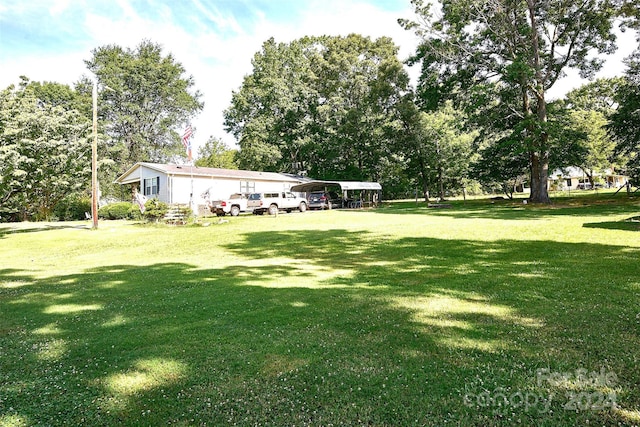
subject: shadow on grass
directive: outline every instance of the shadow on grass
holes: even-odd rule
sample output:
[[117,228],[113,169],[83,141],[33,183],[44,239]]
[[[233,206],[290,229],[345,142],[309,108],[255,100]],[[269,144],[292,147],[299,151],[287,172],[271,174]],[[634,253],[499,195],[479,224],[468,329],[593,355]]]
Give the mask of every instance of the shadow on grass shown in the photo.
[[483,199],[463,201],[458,200],[445,202],[452,207],[443,209],[431,208],[423,201],[407,201],[386,203],[385,207],[372,211],[381,214],[425,214],[458,218],[475,218],[509,220],[538,219],[543,220],[548,217],[557,216],[612,215],[637,212],[640,208],[637,199],[628,197],[624,195],[613,196],[609,194],[594,195],[573,198],[567,197],[553,199],[551,205],[540,205],[524,204],[522,199],[510,200],[497,200]]
[[[300,424],[440,425],[449,420],[462,425],[522,423],[556,425],[629,422],[628,416],[615,411],[564,411],[566,389],[536,384],[536,370],[547,367],[551,372],[608,371],[617,374],[617,404],[632,414],[640,409],[640,373],[637,369],[639,288],[638,249],[601,245],[510,241],[488,242],[410,238],[381,240],[367,233],[332,230],[246,233],[226,249],[245,258],[243,265],[204,269],[181,263],[144,266],[116,265],[83,271],[77,274],[37,279],[27,271],[0,270],[0,352],[3,380],[0,386],[0,421],[24,418],[27,424],[151,425]],[[535,407],[484,404],[477,397],[483,392],[531,393],[537,399]],[[542,398],[554,393],[553,413],[546,410]]]
[[585,223],[583,226],[586,228],[598,228],[612,230],[636,231],[640,231],[640,216],[636,216],[623,221],[610,221],[594,223]]
[[33,233],[47,231],[51,231],[65,229],[90,229],[89,225],[78,224],[76,225],[62,224],[58,225],[30,223],[27,226],[23,223],[17,223],[16,225],[4,224],[0,225],[0,238],[2,238],[9,234]]

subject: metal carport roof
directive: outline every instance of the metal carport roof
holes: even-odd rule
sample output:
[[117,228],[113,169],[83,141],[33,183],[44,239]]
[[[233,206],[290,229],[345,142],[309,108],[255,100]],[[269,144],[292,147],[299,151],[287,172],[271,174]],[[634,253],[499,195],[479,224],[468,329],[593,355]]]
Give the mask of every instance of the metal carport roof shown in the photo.
[[347,190],[381,190],[382,186],[376,182],[341,181],[312,180],[304,183],[294,185],[291,187],[291,191],[298,192],[303,192],[320,191],[324,190],[326,186],[336,185],[340,187],[342,191]]

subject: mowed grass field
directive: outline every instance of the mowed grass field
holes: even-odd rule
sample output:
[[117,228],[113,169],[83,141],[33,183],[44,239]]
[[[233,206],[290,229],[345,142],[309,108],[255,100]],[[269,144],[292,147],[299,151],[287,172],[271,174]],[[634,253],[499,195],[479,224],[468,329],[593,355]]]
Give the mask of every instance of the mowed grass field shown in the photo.
[[229,222],[179,227],[101,221],[99,230],[89,230],[90,223],[0,224],[0,426],[65,425],[120,426],[199,425],[346,426],[640,425],[640,221],[640,197],[603,194],[556,199],[551,206],[524,205],[520,202],[479,200],[453,202],[450,209],[431,209],[421,202],[391,202],[376,210],[331,211],[228,218]]

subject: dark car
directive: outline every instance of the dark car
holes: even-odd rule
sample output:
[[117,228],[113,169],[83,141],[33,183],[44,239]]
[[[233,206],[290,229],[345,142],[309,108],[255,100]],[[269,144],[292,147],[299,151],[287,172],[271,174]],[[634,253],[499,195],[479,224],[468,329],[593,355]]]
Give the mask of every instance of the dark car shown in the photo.
[[309,209],[330,209],[340,207],[342,206],[342,201],[337,193],[333,192],[326,192],[321,191],[317,192],[310,192],[308,199],[308,205]]

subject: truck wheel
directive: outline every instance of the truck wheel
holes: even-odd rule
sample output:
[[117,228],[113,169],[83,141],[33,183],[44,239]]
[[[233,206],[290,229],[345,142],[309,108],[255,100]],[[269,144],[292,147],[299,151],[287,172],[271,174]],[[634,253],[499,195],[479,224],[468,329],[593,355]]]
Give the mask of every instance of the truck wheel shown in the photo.
[[305,212],[307,209],[307,204],[305,202],[301,202],[299,206],[299,211],[301,212]]
[[277,215],[278,211],[278,206],[274,204],[273,204],[269,207],[268,211],[270,215]]
[[230,212],[231,216],[238,216],[240,212],[240,208],[239,207],[234,205],[234,206],[231,207]]

